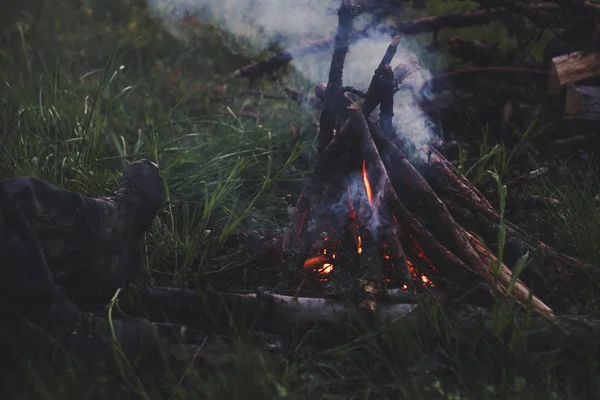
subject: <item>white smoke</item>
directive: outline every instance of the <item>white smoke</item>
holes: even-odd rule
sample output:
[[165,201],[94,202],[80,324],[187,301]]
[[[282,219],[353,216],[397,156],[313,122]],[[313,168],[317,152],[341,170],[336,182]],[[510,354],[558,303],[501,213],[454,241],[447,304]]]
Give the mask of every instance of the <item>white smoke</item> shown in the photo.
[[[195,15],[201,19],[215,22],[220,28],[234,37],[243,38],[246,55],[251,57],[265,50],[274,43],[284,48],[305,44],[311,40],[334,37],[337,26],[337,14],[328,11],[339,9],[340,0],[148,0],[151,7],[156,14],[166,19],[178,19],[187,14]],[[421,64],[421,69],[407,77],[404,83],[405,89],[398,91],[394,98],[394,113],[393,124],[398,134],[409,140],[416,148],[431,141],[435,136],[432,122],[422,111],[418,103],[422,95],[428,95],[425,84],[430,74]],[[381,60],[391,40],[390,36],[373,30],[368,36],[352,44],[346,57],[343,74],[343,84],[363,91],[367,90],[374,72]],[[310,81],[315,84],[327,81],[331,61],[332,49],[328,51],[302,57],[292,61],[292,65]],[[408,38],[402,37],[395,56],[391,63],[392,67],[409,58],[419,61],[419,55],[413,49],[418,47]],[[355,28],[360,29],[367,23],[367,16],[356,21]]]
[[327,37],[335,33],[337,16],[326,13],[328,9],[336,7],[337,0],[148,0],[151,8],[154,13],[166,19],[178,19],[187,14],[192,14],[203,20],[214,22],[223,30],[235,36],[243,37],[247,40],[248,46],[245,50],[251,55],[256,54],[266,49],[269,45],[276,43],[283,47],[290,47],[312,38]]
[[414,154],[408,154],[412,158],[418,157],[423,162],[426,157],[426,152],[421,150],[421,146],[431,143],[435,139],[440,139],[435,131],[435,125],[428,115],[423,111],[419,103],[425,98],[431,98],[431,94],[427,83],[432,74],[429,71],[423,68],[408,76],[404,81],[401,89],[394,96],[394,115],[392,121],[396,134],[406,139],[415,147]]

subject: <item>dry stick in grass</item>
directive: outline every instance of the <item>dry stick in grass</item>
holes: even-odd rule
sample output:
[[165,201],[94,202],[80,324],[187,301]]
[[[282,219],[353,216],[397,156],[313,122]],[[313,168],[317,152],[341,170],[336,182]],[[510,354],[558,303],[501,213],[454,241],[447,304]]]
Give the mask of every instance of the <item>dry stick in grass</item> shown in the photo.
[[429,155],[430,161],[440,167],[443,171],[443,175],[459,193],[467,195],[471,202],[476,205],[479,210],[489,215],[495,214],[494,208],[475,186],[461,173],[436,149],[430,145],[426,145],[422,148]]
[[[545,167],[541,167],[520,176],[506,183],[505,185],[507,189],[512,189],[517,187],[525,183],[530,182],[549,173],[549,168]],[[497,189],[491,189],[486,192],[486,196],[490,197],[493,196],[497,196]]]
[[[544,296],[554,300],[559,304],[565,304],[564,292],[556,293],[550,288],[568,285],[570,277],[579,276],[583,277],[585,273],[593,271],[592,267],[570,256],[558,253],[544,243],[533,240],[514,231],[509,223],[505,220],[505,229],[506,235],[504,257],[511,262],[515,262],[524,254],[529,253],[534,259],[538,259],[540,269],[544,279],[547,283],[540,291]],[[481,214],[472,212],[462,206],[450,201],[448,206],[455,217],[461,224],[478,233],[486,242],[495,243],[498,239],[500,228],[499,223],[491,221]],[[532,278],[539,278],[539,275],[527,269],[522,273]]]
[[[505,293],[510,286],[512,278],[512,271],[502,262],[497,274],[493,273],[497,266],[498,260],[479,240],[469,233],[465,231],[463,231],[479,255],[485,265],[477,271],[496,289],[496,292]],[[536,296],[532,294],[531,290],[519,279],[517,279],[511,292],[521,304],[526,305],[530,304],[533,309],[547,315],[553,315],[553,310],[549,307]],[[496,281],[499,284],[495,285]]]
[[[488,200],[464,175],[457,171],[455,167],[436,150],[431,146],[427,145],[423,147],[431,156],[431,163],[437,165],[443,171],[442,175],[454,190],[456,194],[453,198],[459,206],[473,212],[479,213],[497,226],[500,221],[500,217]],[[594,268],[587,263],[562,253],[557,252],[550,246],[545,243],[533,238],[526,232],[509,221],[505,221],[508,237],[515,237],[515,240],[526,244],[545,256],[557,260],[557,268],[567,270],[571,268],[575,268],[582,271],[590,271]]]
[[[455,196],[458,206],[465,208],[473,212],[479,213],[494,224],[486,224],[486,227],[499,226],[500,217],[493,207],[482,193],[444,157],[435,149],[431,145],[427,145],[423,148],[430,154],[431,162],[441,168],[444,177],[460,196]],[[562,253],[557,252],[550,246],[532,237],[526,232],[510,222],[505,220],[507,236],[516,242],[522,244],[520,248],[529,247],[532,249],[532,254],[538,252],[548,258],[556,260],[557,266],[557,272],[567,274],[569,269],[574,268],[581,271],[589,271],[593,270],[593,266],[587,263]],[[495,234],[494,238],[498,238],[497,234],[498,230],[494,230]],[[491,240],[497,240],[490,237],[487,238]],[[458,202],[458,197],[462,200]]]
[[[453,208],[452,212],[462,223],[467,224],[484,236],[485,240],[494,242],[498,239],[500,217],[485,197],[451,164],[438,152],[430,146],[424,146],[431,153],[431,162],[442,170],[443,179],[454,188],[454,194],[450,196],[453,200],[447,204]],[[557,284],[561,283],[561,277],[566,277],[572,274],[579,274],[594,270],[592,265],[565,254],[558,252],[544,242],[536,239],[509,221],[505,220],[507,252],[521,255],[528,251],[535,257],[539,257],[548,269],[548,264],[553,265],[551,273],[557,275]],[[469,212],[474,214],[470,217],[464,214]]]

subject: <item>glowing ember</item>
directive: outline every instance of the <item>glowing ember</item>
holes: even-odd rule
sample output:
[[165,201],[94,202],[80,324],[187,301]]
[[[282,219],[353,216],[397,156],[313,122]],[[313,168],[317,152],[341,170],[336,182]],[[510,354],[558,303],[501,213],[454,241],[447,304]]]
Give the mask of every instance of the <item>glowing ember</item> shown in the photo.
[[369,180],[368,179],[366,165],[366,161],[367,160],[363,159],[362,167],[363,179],[367,195],[368,200],[372,205],[372,192]]
[[362,254],[362,240],[360,235],[358,235],[357,240],[357,250],[358,254]]
[[422,275],[421,278],[422,282],[426,284],[431,281],[424,275]]
[[319,256],[312,257],[305,260],[304,265],[305,268],[312,268],[325,263],[329,261],[329,257],[328,257],[324,255],[317,255]]
[[330,263],[326,263],[316,272],[319,272],[321,274],[328,274],[332,272],[334,267],[334,265]]
[[432,263],[426,256],[424,251],[418,243],[412,234],[409,235],[413,243],[412,244],[412,249],[417,251],[416,252],[418,253],[418,257],[427,262],[434,271],[435,269],[432,265]]

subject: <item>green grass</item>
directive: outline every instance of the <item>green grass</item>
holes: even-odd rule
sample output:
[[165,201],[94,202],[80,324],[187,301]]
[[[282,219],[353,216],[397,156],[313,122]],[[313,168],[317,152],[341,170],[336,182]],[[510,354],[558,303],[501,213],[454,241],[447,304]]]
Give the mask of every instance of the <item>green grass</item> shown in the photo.
[[[111,193],[125,164],[144,157],[161,164],[167,201],[139,246],[142,267],[137,278],[143,282],[177,286],[243,286],[251,273],[238,264],[225,265],[237,281],[224,284],[222,275],[213,273],[224,251],[228,234],[247,229],[283,230],[289,221],[289,210],[279,197],[299,190],[314,161],[316,111],[307,110],[290,101],[243,95],[248,83],[227,78],[227,73],[249,61],[222,42],[242,47],[210,23],[193,28],[153,20],[142,1],[88,1],[84,11],[66,1],[37,3],[31,16],[8,28],[0,54],[0,178],[29,175],[90,196]],[[424,337],[400,324],[379,327],[375,332],[349,331],[343,339],[325,341],[315,332],[306,337],[283,340],[281,352],[269,352],[266,345],[279,339],[233,324],[227,334],[212,335],[202,351],[230,357],[221,365],[165,362],[169,372],[156,380],[134,374],[118,362],[120,374],[100,374],[93,365],[43,362],[24,350],[4,388],[15,399],[173,398],[242,399],[362,398],[367,399],[513,399],[590,398],[598,393],[598,370],[593,360],[566,361],[556,354],[527,352],[523,326],[508,324],[516,314],[510,300],[494,305],[494,326],[506,328],[490,333],[475,329],[468,334],[455,331],[435,304],[426,304],[434,338]],[[567,167],[560,173],[534,185],[534,190],[560,199],[561,209],[549,214],[532,214],[527,226],[544,231],[544,220],[556,228],[545,238],[572,254],[593,262],[597,261],[600,217],[595,199],[599,182]],[[516,148],[493,147],[482,141],[478,161],[462,169],[478,185],[495,176],[498,185],[517,174],[514,159]],[[281,80],[258,82],[259,93],[282,95],[286,85],[309,92],[310,84],[293,72]],[[429,12],[463,11],[474,7],[472,2],[430,2]],[[596,313],[595,285],[590,285],[580,311]],[[510,37],[493,26],[484,31],[507,46],[513,45]],[[524,260],[515,269],[528,268]],[[243,117],[250,110],[256,118]],[[289,132],[298,132],[298,142]],[[462,30],[443,35],[464,34]],[[498,239],[501,256],[503,239]]]

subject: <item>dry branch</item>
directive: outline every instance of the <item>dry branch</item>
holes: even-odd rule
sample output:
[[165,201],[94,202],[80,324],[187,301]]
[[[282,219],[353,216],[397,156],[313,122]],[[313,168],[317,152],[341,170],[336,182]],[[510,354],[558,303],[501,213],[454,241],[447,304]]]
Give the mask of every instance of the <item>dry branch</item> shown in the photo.
[[[137,307],[141,307],[152,320],[184,324],[192,328],[201,329],[212,329],[230,324],[230,319],[250,325],[259,325],[264,329],[284,334],[295,328],[309,330],[317,324],[326,324],[341,327],[347,327],[357,319],[357,306],[349,301],[318,298],[302,298],[286,296],[265,292],[245,294],[234,293],[208,292],[200,293],[194,290],[143,285],[135,285],[128,290]],[[375,317],[378,321],[394,320],[405,316],[416,308],[415,304],[382,303],[376,310]]]
[[[546,167],[542,167],[537,169],[536,169],[518,177],[508,182],[504,185],[508,189],[513,189],[525,183],[530,182],[539,178],[549,173],[549,169]],[[487,197],[497,196],[497,189],[491,189],[485,192]]]

